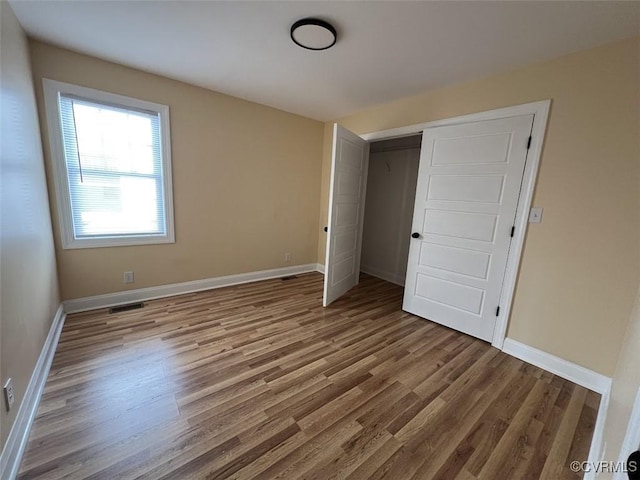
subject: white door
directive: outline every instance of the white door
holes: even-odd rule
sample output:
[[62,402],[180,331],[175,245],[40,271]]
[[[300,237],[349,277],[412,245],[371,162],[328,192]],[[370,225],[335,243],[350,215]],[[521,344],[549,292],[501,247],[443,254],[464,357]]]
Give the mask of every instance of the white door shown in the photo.
[[403,306],[404,310],[487,341],[492,341],[519,195],[528,149],[528,143],[533,121],[533,114],[514,117],[433,128],[424,130],[419,170]]
[[327,306],[349,290],[359,282],[362,229],[369,148],[367,142],[355,134],[334,123],[332,160],[329,205],[328,233],[326,251],[323,306]]

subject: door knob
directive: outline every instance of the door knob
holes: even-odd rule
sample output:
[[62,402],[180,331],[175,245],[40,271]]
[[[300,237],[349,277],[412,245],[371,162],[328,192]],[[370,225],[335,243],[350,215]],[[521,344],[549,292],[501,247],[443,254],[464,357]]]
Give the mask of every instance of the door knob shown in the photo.
[[323,230],[325,231],[323,232],[328,232],[328,228],[326,225]]
[[411,235],[412,238],[420,238],[420,233],[416,232],[413,232]]

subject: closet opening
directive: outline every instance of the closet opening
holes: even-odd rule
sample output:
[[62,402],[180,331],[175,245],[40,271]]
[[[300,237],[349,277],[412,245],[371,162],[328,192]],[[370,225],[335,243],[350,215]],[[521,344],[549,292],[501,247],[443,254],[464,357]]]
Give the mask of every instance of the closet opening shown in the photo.
[[370,143],[369,161],[365,203],[360,271],[404,287],[411,234],[411,230],[420,156],[422,133],[416,135],[373,142]]

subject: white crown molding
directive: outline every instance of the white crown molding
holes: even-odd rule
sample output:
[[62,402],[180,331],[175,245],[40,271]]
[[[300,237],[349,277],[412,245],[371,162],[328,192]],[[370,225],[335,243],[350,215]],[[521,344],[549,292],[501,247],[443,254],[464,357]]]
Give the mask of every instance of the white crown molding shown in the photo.
[[46,339],[34,369],[7,440],[0,459],[0,478],[10,480],[16,478],[27,443],[31,427],[36,415],[39,403],[48,375],[66,316],[61,303],[56,312]]

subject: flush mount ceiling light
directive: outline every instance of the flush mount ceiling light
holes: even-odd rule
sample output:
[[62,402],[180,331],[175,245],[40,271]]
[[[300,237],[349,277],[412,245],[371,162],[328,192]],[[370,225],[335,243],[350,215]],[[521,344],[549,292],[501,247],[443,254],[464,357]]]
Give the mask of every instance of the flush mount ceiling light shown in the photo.
[[304,18],[294,23],[291,28],[290,33],[291,39],[298,45],[303,48],[311,50],[325,50],[331,47],[336,43],[337,37],[335,28],[327,22],[316,18]]

